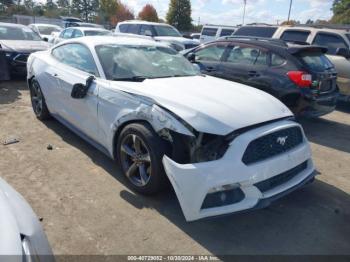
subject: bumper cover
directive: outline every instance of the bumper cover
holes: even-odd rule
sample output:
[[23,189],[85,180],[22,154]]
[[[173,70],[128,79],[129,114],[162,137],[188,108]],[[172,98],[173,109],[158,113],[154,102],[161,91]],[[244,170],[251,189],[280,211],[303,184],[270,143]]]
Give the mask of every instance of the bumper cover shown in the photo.
[[[314,177],[314,167],[311,158],[311,151],[308,143],[304,135],[304,142],[291,150],[285,153],[251,165],[245,165],[242,161],[242,157],[249,143],[258,137],[283,129],[299,125],[290,121],[282,121],[252,130],[241,135],[234,140],[231,144],[223,158],[215,161],[192,164],[178,164],[166,156],[163,159],[163,164],[167,175],[175,191],[185,217],[187,221],[192,221],[207,217],[224,215],[251,209],[261,208],[267,205],[275,199],[283,196],[296,189],[298,185],[302,185],[304,181],[308,181]],[[202,205],[205,198],[212,189],[233,184],[239,187],[244,192],[244,198],[240,201],[234,204],[203,209]],[[307,162],[306,168],[289,180],[262,193],[254,184],[267,180],[291,169],[305,162]]]
[[334,111],[336,107],[337,101],[339,95],[337,91],[328,95],[324,95],[314,100],[305,99],[305,106],[301,111],[299,115],[301,116],[308,117],[319,117],[330,113]]

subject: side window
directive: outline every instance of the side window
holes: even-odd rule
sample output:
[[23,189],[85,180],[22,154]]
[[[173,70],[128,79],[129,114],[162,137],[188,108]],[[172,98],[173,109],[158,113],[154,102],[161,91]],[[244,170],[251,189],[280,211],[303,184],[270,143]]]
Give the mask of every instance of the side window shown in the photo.
[[252,26],[243,26],[236,30],[235,35],[246,36],[252,36],[261,37],[272,38],[277,29],[277,27],[265,26],[266,27]]
[[222,29],[220,35],[221,36],[229,36],[233,34],[235,30],[233,29]]
[[69,28],[67,29],[63,32],[63,37],[61,38],[67,39],[72,37],[73,29]]
[[282,34],[281,39],[285,40],[283,41],[288,41],[292,42],[294,41],[301,42],[306,42],[309,35],[310,35],[310,31],[306,31],[292,30],[287,30]]
[[145,35],[147,31],[148,32],[151,32],[152,36],[153,34],[152,27],[149,25],[141,25],[140,34],[141,35]]
[[139,34],[139,25],[137,24],[129,24],[127,29],[127,33],[135,34]]
[[126,24],[121,24],[119,27],[119,31],[123,33],[126,33],[128,29],[128,25]]
[[231,49],[231,50],[227,58],[227,62],[245,65],[260,65],[267,66],[268,64],[267,60],[268,56],[267,52],[258,48],[241,46],[236,46]]
[[98,71],[95,63],[91,53],[89,49],[83,45],[79,44],[66,44],[56,48],[52,51],[52,55],[60,62],[80,70],[94,75],[98,77]]
[[204,27],[201,34],[205,36],[216,36],[216,35],[218,28],[208,28]]
[[343,39],[339,36],[334,34],[322,33],[317,33],[317,34],[314,40],[313,44],[321,45],[329,47],[328,48],[328,53],[331,54],[335,54],[338,47],[339,48],[349,48],[345,43]]
[[275,53],[271,53],[271,66],[276,67],[274,66],[279,66],[283,65],[286,61],[286,59]]
[[220,61],[223,54],[226,48],[226,45],[222,44],[214,44],[216,45],[211,45],[200,50],[195,53],[195,60],[198,61]]
[[82,37],[83,37],[83,34],[80,30],[76,29],[74,31],[73,38]]

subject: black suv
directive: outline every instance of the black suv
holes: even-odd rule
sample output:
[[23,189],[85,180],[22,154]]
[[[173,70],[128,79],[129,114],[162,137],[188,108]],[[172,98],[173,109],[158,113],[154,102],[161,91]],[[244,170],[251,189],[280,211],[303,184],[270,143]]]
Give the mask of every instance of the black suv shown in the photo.
[[201,45],[184,53],[185,57],[193,63],[197,63],[203,73],[213,76],[237,82],[257,88],[266,92],[274,96],[279,99],[293,111],[297,116],[316,117],[332,112],[335,108],[338,94],[338,89],[336,83],[337,74],[332,63],[327,58],[324,54],[328,49],[319,46],[291,45],[287,44],[281,40],[277,40],[261,38],[248,38],[226,37],[216,41]]

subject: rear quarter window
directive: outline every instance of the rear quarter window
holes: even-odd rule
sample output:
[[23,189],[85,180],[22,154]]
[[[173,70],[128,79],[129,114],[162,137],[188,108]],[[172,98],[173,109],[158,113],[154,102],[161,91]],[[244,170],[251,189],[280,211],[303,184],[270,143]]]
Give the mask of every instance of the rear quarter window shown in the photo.
[[242,27],[236,30],[235,35],[246,36],[250,36],[261,37],[270,38],[273,36],[277,29],[277,27],[267,27],[245,26],[247,27]]
[[128,28],[128,25],[127,24],[123,24],[119,26],[119,31],[123,33],[126,33]]
[[205,36],[216,36],[216,35],[218,28],[203,28],[202,32],[201,34]]
[[221,36],[228,36],[232,35],[235,31],[234,29],[222,29],[220,35]]
[[281,39],[283,39],[285,41],[294,42],[292,41],[301,42],[306,42],[309,35],[310,35],[310,31],[306,31],[292,30],[287,30],[282,34]]
[[302,63],[307,67],[313,71],[320,72],[321,72],[334,67],[332,63],[330,61],[323,53],[319,52],[304,52],[297,55],[297,56]]

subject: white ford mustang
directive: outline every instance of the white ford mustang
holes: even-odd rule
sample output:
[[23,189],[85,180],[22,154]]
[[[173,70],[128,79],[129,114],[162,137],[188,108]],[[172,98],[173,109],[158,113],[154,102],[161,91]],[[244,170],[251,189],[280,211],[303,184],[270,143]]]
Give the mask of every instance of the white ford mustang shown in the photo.
[[313,180],[315,173],[308,142],[300,125],[293,121],[293,115],[282,103],[268,94],[247,86],[200,74],[187,60],[165,45],[144,39],[109,37],[86,37],[67,41],[55,46],[49,50],[32,54],[28,61],[28,80],[33,108],[38,119],[43,120],[51,116],[57,119],[112,158],[118,160],[122,171],[128,179],[133,189],[144,194],[154,193],[166,187],[169,180],[175,191],[187,221],[266,206],[273,200]]

